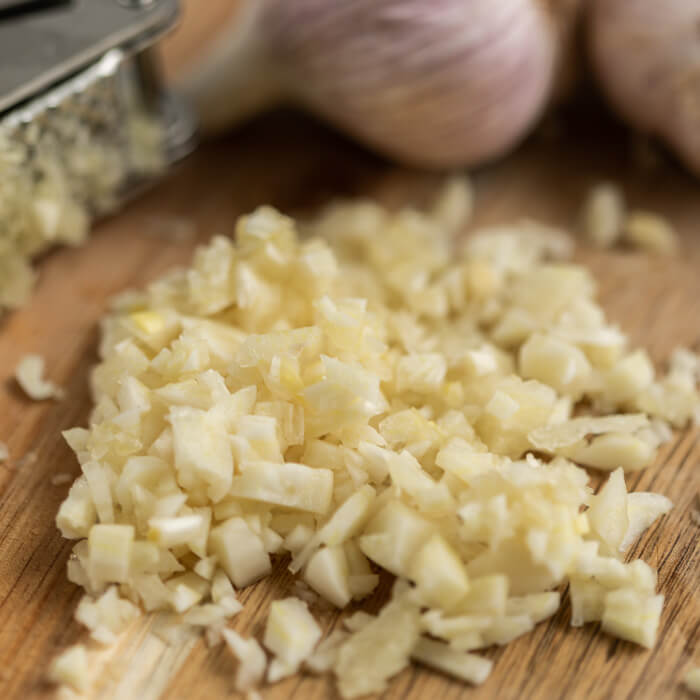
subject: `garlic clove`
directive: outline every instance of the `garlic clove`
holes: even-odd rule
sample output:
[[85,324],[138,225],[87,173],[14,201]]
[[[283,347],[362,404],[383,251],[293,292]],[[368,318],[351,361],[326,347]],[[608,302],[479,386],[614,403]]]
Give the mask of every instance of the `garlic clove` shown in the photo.
[[694,173],[700,174],[700,57],[698,50],[697,29],[700,22],[700,4],[686,0],[591,0],[588,11],[588,42],[591,61],[601,86],[614,109],[627,121],[639,130],[660,137]]
[[194,100],[205,129],[221,129],[286,98],[322,116],[368,146],[401,161],[432,167],[471,165],[498,157],[519,142],[537,120],[550,97],[560,50],[561,29],[549,14],[557,15],[557,7],[546,9],[536,0],[444,0],[436,6],[429,0],[377,0],[348,3],[316,0],[248,0],[203,51],[182,80],[182,90]]

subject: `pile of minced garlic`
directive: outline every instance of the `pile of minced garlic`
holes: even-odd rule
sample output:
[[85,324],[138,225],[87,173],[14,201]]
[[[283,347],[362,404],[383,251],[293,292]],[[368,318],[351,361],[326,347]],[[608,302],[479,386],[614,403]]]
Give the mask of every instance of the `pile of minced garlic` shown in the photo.
[[[658,377],[645,350],[634,350],[595,302],[595,281],[584,267],[567,262],[574,243],[565,233],[531,222],[476,231],[460,243],[454,235],[470,209],[467,182],[453,179],[430,215],[409,208],[392,213],[369,201],[332,205],[299,235],[294,221],[265,206],[238,220],[234,240],[219,236],[196,252],[191,268],[174,271],[142,291],[121,295],[102,324],[101,361],[91,375],[95,406],[89,426],[64,432],[84,471],[61,506],[56,523],[65,537],[77,540],[68,567],[69,578],[87,590],[75,614],[98,642],[110,643],[140,611],[170,610],[182,624],[203,629],[210,644],[227,643],[238,662],[236,686],[246,693],[300,671],[332,672],[344,699],[379,691],[413,659],[473,684],[485,681],[493,663],[477,652],[527,633],[559,609],[563,584],[568,583],[573,626],[599,620],[606,632],[646,647],[653,646],[663,605],[654,570],[641,559],[625,562],[625,551],[672,503],[659,493],[627,493],[624,474],[652,465],[658,446],[698,414],[700,359],[685,349],[673,352],[668,373]],[[391,599],[376,616],[358,612],[326,639],[303,599],[293,596],[273,602],[262,639],[240,637],[227,623],[242,609],[235,592],[267,576],[276,564],[287,565],[309,588],[339,609],[373,594],[382,568],[397,576]],[[76,644],[54,661],[51,677],[81,690],[89,681],[87,650]],[[611,472],[595,496],[585,467]]]

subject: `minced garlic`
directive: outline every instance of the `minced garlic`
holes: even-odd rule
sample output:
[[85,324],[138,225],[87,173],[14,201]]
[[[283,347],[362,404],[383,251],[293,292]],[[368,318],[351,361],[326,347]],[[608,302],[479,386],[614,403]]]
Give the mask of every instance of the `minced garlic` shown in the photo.
[[[433,217],[411,209],[390,213],[369,202],[333,205],[308,227],[309,238],[300,239],[292,220],[265,206],[238,221],[235,241],[219,236],[197,251],[190,269],[173,271],[141,292],[122,295],[102,324],[101,361],[91,376],[95,405],[89,428],[65,432],[84,470],[61,507],[56,521],[64,536],[77,540],[68,575],[91,594],[80,614],[98,637],[107,638],[130,619],[131,608],[105,618],[99,609],[104,596],[120,595],[147,610],[173,610],[183,623],[204,628],[212,645],[224,638],[241,663],[237,687],[248,692],[262,681],[268,661],[256,639],[245,640],[223,625],[241,609],[234,592],[270,574],[275,557],[287,554],[309,600],[317,596],[340,609],[371,594],[378,584],[377,566],[397,576],[393,598],[376,617],[359,612],[347,621],[348,630],[317,646],[322,632],[303,601],[293,597],[273,603],[263,643],[275,655],[265,674],[270,683],[306,667],[334,671],[344,698],[380,691],[412,658],[475,684],[485,681],[492,663],[472,652],[526,634],[560,607],[559,586],[569,581],[573,625],[599,620],[608,632],[649,647],[654,641],[664,597],[656,593],[656,573],[640,559],[624,564],[619,557],[671,504],[656,494],[628,494],[623,472],[650,465],[671,423],[679,427],[698,415],[697,357],[677,351],[668,374],[657,379],[645,353],[629,352],[626,338],[595,303],[595,281],[585,269],[565,261],[574,247],[566,233],[530,222],[475,232],[456,254],[450,247],[452,232],[470,208],[452,184]],[[607,484],[594,496],[586,471],[577,462],[610,472]],[[596,407],[607,415],[581,415],[580,407]]]

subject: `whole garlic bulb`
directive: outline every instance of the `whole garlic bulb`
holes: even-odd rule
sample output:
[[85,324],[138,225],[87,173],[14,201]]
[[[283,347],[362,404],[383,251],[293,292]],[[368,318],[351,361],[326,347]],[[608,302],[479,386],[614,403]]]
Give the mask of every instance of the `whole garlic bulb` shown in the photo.
[[401,0],[250,0],[184,78],[184,87],[198,106],[205,128],[221,128],[276,101],[296,102],[325,118],[366,144],[397,159],[415,164],[440,167],[471,165],[499,156],[524,137],[545,106],[551,91],[559,52],[558,27],[553,17],[557,4],[571,7],[571,0]]
[[690,169],[700,175],[700,1],[692,0],[589,0],[588,29],[589,52],[598,81],[614,107],[626,121],[640,130],[658,136],[673,148]]

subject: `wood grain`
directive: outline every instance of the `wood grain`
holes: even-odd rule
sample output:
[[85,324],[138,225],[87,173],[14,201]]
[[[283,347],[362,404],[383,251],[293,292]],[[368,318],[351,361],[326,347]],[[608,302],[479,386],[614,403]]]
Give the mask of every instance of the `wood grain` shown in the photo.
[[[89,408],[87,373],[95,361],[96,324],[110,296],[125,287],[142,285],[172,265],[188,261],[195,242],[216,233],[230,233],[236,216],[263,201],[288,210],[307,212],[330,196],[367,194],[391,204],[426,201],[439,185],[439,177],[395,168],[354,147],[310,121],[283,112],[260,121],[224,141],[204,147],[165,182],[111,220],[102,223],[84,249],[56,251],[41,263],[41,281],[30,306],[6,318],[0,333],[0,438],[9,444],[11,458],[0,470],[0,698],[47,698],[51,691],[40,678],[55,651],[81,637],[71,615],[81,593],[65,579],[65,562],[71,545],[61,539],[53,524],[55,512],[68,487],[51,485],[51,475],[78,472],[78,466],[60,436],[61,429],[85,423]],[[683,695],[678,684],[683,671],[698,658],[700,607],[698,599],[699,528],[689,520],[698,487],[699,432],[687,429],[663,449],[656,466],[628,479],[631,488],[663,492],[675,502],[675,507],[633,550],[659,569],[659,587],[667,598],[658,645],[650,653],[603,635],[595,625],[570,629],[568,602],[551,621],[504,648],[487,652],[497,660],[494,673],[481,688],[470,690],[417,666],[398,675],[387,697],[420,698],[427,696],[489,698],[658,698]],[[622,180],[633,203],[666,213],[682,232],[684,256],[674,260],[661,259],[630,251],[604,253],[581,250],[580,258],[591,265],[600,283],[602,299],[611,316],[660,363],[676,344],[700,345],[700,203],[696,184],[666,165],[648,176],[632,171],[616,130],[602,135],[597,128],[579,141],[534,139],[516,155],[477,174],[478,222],[498,222],[529,214],[559,225],[570,223],[586,186],[604,176]],[[128,634],[118,650],[101,663],[93,698],[211,698],[231,694],[235,667],[223,648],[212,651],[188,639],[173,649],[157,643],[141,621]],[[46,357],[49,375],[68,389],[65,401],[34,403],[22,397],[10,377],[20,355],[31,350]],[[235,620],[235,628],[245,634],[258,631],[271,600],[289,592],[293,580],[282,565],[271,578],[241,594],[246,609]],[[335,696],[329,679],[304,677],[287,680],[264,692],[266,698],[319,698]],[[334,612],[316,610],[327,629],[338,621]],[[171,230],[192,230],[194,240],[172,239]],[[369,603],[379,606],[381,593]],[[162,671],[144,675],[143,668]]]
[[[60,473],[78,474],[78,465],[59,434],[64,428],[85,424],[89,410],[88,371],[95,361],[96,325],[111,295],[127,287],[143,285],[173,265],[188,262],[195,244],[216,233],[231,233],[236,216],[265,201],[289,211],[306,213],[335,195],[369,195],[390,204],[427,202],[441,182],[438,176],[397,168],[364,152],[309,120],[285,112],[261,120],[223,141],[203,147],[164,182],[118,216],[101,223],[85,248],[60,250],[43,259],[39,285],[30,306],[5,318],[0,327],[0,439],[9,445],[11,458],[0,466],[0,698],[46,698],[53,693],[41,678],[53,654],[83,634],[71,617],[81,592],[65,578],[65,563],[71,546],[55,530],[54,515],[69,486],[52,486],[50,478]],[[545,129],[512,157],[477,173],[478,223],[500,222],[530,215],[561,226],[571,224],[586,187],[604,177],[622,181],[632,203],[668,214],[683,236],[683,256],[669,261],[630,251],[605,253],[583,250],[578,255],[597,275],[605,308],[637,344],[645,345],[660,365],[677,344],[700,347],[700,195],[697,184],[667,163],[648,173],[637,167],[617,126],[599,122],[595,113],[572,121],[556,139]],[[602,634],[596,625],[570,629],[568,601],[554,618],[505,648],[486,652],[496,660],[495,672],[482,687],[473,690],[417,666],[396,677],[386,697],[415,698],[636,698],[690,697],[678,684],[683,672],[699,658],[700,614],[698,587],[700,529],[689,518],[700,484],[698,431],[688,429],[663,449],[655,466],[628,479],[630,488],[657,491],[671,497],[676,507],[644,536],[632,551],[659,569],[659,586],[667,600],[657,647],[647,652]],[[146,619],[135,624],[116,649],[103,653],[95,667],[94,698],[214,698],[232,694],[235,666],[224,649],[207,650],[202,642],[187,638],[169,646],[161,643]],[[68,390],[62,402],[31,403],[20,394],[11,377],[20,355],[36,351],[46,358],[49,375]],[[272,599],[288,593],[293,581],[282,563],[269,579],[241,593],[245,607],[233,626],[243,634],[257,633]],[[330,679],[299,676],[264,691],[266,699],[336,697]],[[315,611],[327,630],[338,622],[338,615],[324,608]],[[388,588],[388,579],[367,606],[377,609]]]

